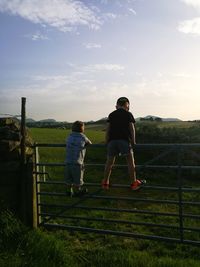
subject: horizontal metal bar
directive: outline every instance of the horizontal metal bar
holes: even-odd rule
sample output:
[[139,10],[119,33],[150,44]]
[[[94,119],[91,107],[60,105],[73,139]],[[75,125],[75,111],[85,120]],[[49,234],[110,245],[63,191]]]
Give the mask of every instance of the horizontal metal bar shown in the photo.
[[126,237],[142,239],[163,241],[180,243],[184,243],[196,245],[200,245],[200,241],[186,240],[181,241],[180,239],[176,238],[172,238],[159,236],[151,235],[138,234],[129,232],[117,231],[101,229],[97,229],[86,227],[82,227],[72,226],[61,224],[56,224],[44,223],[46,224],[42,225],[48,229],[53,229],[51,228],[58,229],[62,229],[76,231],[86,232],[90,232],[98,234],[104,234],[109,235],[122,236]]
[[138,168],[142,169],[143,168],[148,169],[146,168],[151,169],[175,169],[173,170],[181,169],[186,170],[187,168],[187,170],[191,169],[200,170],[200,166],[192,165],[187,165],[189,166],[183,165],[179,165],[181,166],[175,165],[138,165],[137,164],[136,169]]
[[39,166],[50,166],[61,167],[67,165],[64,163],[51,163],[45,162],[47,163],[44,162],[42,163],[37,163],[34,165]]
[[[169,200],[160,200],[150,199],[140,198],[124,197],[106,196],[93,195],[91,194],[89,195],[84,195],[84,199],[85,198],[91,199],[89,198],[96,199],[113,200],[131,201],[138,202],[158,203],[161,204],[171,204],[175,205],[179,204],[179,201]],[[55,196],[66,196],[66,193],[54,192],[38,192],[37,195]],[[198,205],[195,202],[193,203],[196,205]],[[198,204],[199,205],[200,205],[199,201]],[[183,204],[185,203],[183,202],[182,202]],[[192,201],[191,204],[193,204]]]
[[[99,207],[93,207],[78,205],[74,206],[73,207],[73,208],[87,210],[96,210],[108,212],[120,212],[133,213],[144,214],[160,216],[166,216],[179,217],[179,213],[163,212],[150,211],[146,210],[130,209],[119,209],[115,208]],[[38,206],[43,207],[62,208],[66,208],[66,211],[72,207],[71,205],[63,205],[43,203],[38,203]],[[200,219],[200,215],[188,214],[184,214],[182,215],[184,218],[195,219]]]
[[[142,191],[144,189],[156,190],[169,191],[178,191],[181,190],[177,187],[173,187],[157,186],[153,186],[145,185],[142,187]],[[49,184],[56,185],[62,185],[62,186],[66,185],[66,182],[62,181],[56,181],[50,180],[48,181],[37,181],[38,184],[44,184],[51,185]],[[200,192],[200,188],[195,188],[183,187],[182,190],[184,192]],[[112,184],[111,183],[110,188],[130,188],[130,185],[120,184]],[[83,185],[87,186],[92,187],[99,187],[102,185],[99,183],[86,183]]]
[[[135,143],[134,148],[153,148],[151,147],[160,148],[174,148],[178,149],[183,148],[198,148],[200,147],[200,143],[171,143],[169,144],[163,143],[159,144],[136,144]],[[36,143],[32,146],[35,147],[66,147],[66,144],[64,143],[59,143],[55,144],[51,143]],[[106,145],[104,144],[92,144],[88,147],[106,147]]]
[[31,173],[38,175],[43,175],[41,176],[46,175],[49,177],[49,173],[48,172],[38,171],[34,171]]
[[[190,165],[191,166],[186,166],[180,165],[182,166],[174,165],[136,165],[136,170],[137,168],[154,169],[176,169],[174,170],[181,169],[193,169],[200,170],[200,166]],[[37,166],[48,166],[63,167],[67,164],[63,163],[57,163],[43,162],[42,162],[34,164]],[[96,167],[103,167],[106,165],[104,164],[90,164],[84,163],[85,167],[89,166]],[[127,165],[121,164],[115,164],[114,167],[127,167]]]
[[[179,230],[179,227],[174,225],[154,224],[156,223],[137,222],[130,221],[126,220],[122,220],[99,218],[95,218],[79,216],[75,216],[61,215],[57,216],[56,214],[48,213],[40,213],[39,215],[43,217],[49,216],[54,218],[56,217],[68,219],[77,220],[95,221],[108,223],[112,223],[127,224],[134,225],[147,226],[156,227],[167,228]],[[199,230],[200,232],[200,229]]]
[[[95,195],[89,194],[91,195],[84,195],[84,198],[92,199],[96,199],[113,200],[119,200],[128,201],[141,202],[154,203],[163,204],[178,205],[180,204],[179,201],[171,200],[164,200],[152,199],[138,198],[124,197],[106,196],[101,196]],[[44,192],[38,192],[37,195],[54,196],[62,196],[66,197],[66,193],[54,192],[46,192],[42,191]],[[194,205],[199,206],[200,204],[200,202],[184,201],[182,201],[181,204],[186,205]]]
[[[152,186],[154,185],[150,186],[146,185],[141,189],[159,190],[160,191],[178,191],[181,189],[178,187],[174,187],[158,186]],[[200,188],[184,187],[182,187],[181,190],[183,192],[200,192]]]
[[43,148],[47,147],[52,148],[52,147],[59,148],[64,147],[65,149],[66,145],[65,143],[56,143],[58,144],[54,143],[35,143],[33,146],[33,148],[37,148],[38,146],[40,148],[45,147]]
[[[109,212],[120,212],[133,213],[144,214],[160,216],[171,216],[176,217],[180,215],[177,213],[171,213],[157,212],[145,210],[131,209],[119,209],[115,208],[99,207],[93,207],[78,205],[72,207],[74,208],[72,209],[94,210]],[[38,206],[43,207],[61,208],[66,208],[66,211],[71,208],[71,205],[62,205],[42,203],[38,203]],[[200,219],[200,216],[199,217]]]
[[[143,198],[124,197],[106,196],[100,196],[89,194],[91,195],[85,195],[84,198],[102,199],[111,200],[118,200],[131,201],[146,202],[151,203],[168,204],[179,204],[179,201],[171,200],[163,200]],[[54,192],[46,192],[42,191],[44,192],[40,192],[36,193],[39,195],[46,196],[66,196],[66,193]],[[200,202],[197,203],[200,205]],[[193,202],[190,203],[193,204]]]
[[[118,220],[114,219],[90,217],[76,216],[60,215],[49,213],[39,213],[39,216],[46,217],[51,216],[49,217],[55,218],[57,217],[62,218],[74,220],[78,220],[93,221],[109,223],[113,223],[126,224],[143,226],[156,227],[173,229],[178,230],[180,230],[179,226],[173,225],[160,224],[144,222],[136,222],[125,220]],[[200,228],[184,227],[183,226],[183,231],[193,231],[200,232]]]
[[49,181],[37,181],[37,184],[52,185],[50,184],[55,185],[62,185],[63,186],[67,184],[63,181],[47,180]]

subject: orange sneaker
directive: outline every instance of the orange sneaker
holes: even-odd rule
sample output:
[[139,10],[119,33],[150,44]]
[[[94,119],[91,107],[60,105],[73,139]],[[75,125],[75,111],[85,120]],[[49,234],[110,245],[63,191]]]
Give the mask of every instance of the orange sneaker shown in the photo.
[[135,191],[141,188],[146,182],[146,180],[140,180],[138,179],[132,183],[130,187],[131,187],[131,190]]
[[109,189],[109,185],[110,185],[108,180],[104,179],[103,179],[101,183],[102,188],[108,190]]

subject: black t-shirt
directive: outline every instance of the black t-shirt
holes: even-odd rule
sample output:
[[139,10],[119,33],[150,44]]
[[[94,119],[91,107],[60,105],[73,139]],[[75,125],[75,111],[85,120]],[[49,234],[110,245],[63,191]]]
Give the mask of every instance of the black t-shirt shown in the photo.
[[123,109],[124,108],[120,108],[116,110],[109,114],[107,122],[111,123],[110,124],[109,136],[109,140],[107,141],[114,140],[118,140],[120,139],[129,141],[130,137],[130,134],[129,123],[135,123],[135,120],[133,116],[130,112]]

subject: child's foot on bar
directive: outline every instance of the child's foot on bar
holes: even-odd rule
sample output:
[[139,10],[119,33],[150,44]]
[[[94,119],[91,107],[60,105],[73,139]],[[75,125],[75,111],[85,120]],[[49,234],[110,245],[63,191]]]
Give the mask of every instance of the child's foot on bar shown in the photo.
[[131,190],[136,191],[141,188],[145,183],[146,185],[146,180],[140,180],[138,179],[132,183],[130,187],[131,187]]
[[108,190],[109,188],[109,184],[110,186],[109,181],[110,180],[103,179],[101,183],[102,188]]

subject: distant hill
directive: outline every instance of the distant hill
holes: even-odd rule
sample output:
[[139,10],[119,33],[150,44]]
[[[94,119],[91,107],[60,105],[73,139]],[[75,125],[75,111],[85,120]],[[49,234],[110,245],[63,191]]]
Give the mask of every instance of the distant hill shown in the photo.
[[183,121],[177,118],[162,118],[163,121]]
[[58,122],[54,119],[42,119],[44,120],[40,120],[37,122],[46,123],[54,123]]
[[28,118],[26,120],[27,123],[32,123],[36,122],[34,119]]
[[[30,127],[34,127],[61,128],[67,128],[65,129],[71,128],[72,123],[64,121],[57,121],[54,119],[48,118],[50,119],[45,119],[37,121],[31,118],[27,118],[26,121],[27,126]],[[146,121],[167,122],[176,122],[181,121],[180,119],[176,118],[163,118],[156,116],[152,115],[148,115],[144,117],[140,117],[136,118],[136,121]],[[105,117],[98,120],[94,121],[93,120],[85,122],[86,125],[94,127],[96,126],[103,125],[105,126],[107,119],[107,117]]]
[[96,124],[101,123],[105,123],[107,121],[107,117],[103,117],[105,118],[102,118],[96,121],[93,121],[93,123],[98,123]]
[[45,119],[37,121],[36,121],[32,119],[27,119],[26,121],[26,125],[29,127],[34,127],[38,128],[36,127],[43,128],[70,128],[71,126],[71,124],[67,122],[59,122],[54,119]]
[[163,118],[156,116],[152,115],[148,115],[144,117],[140,117],[136,118],[136,121],[181,121],[180,119],[176,118]]

